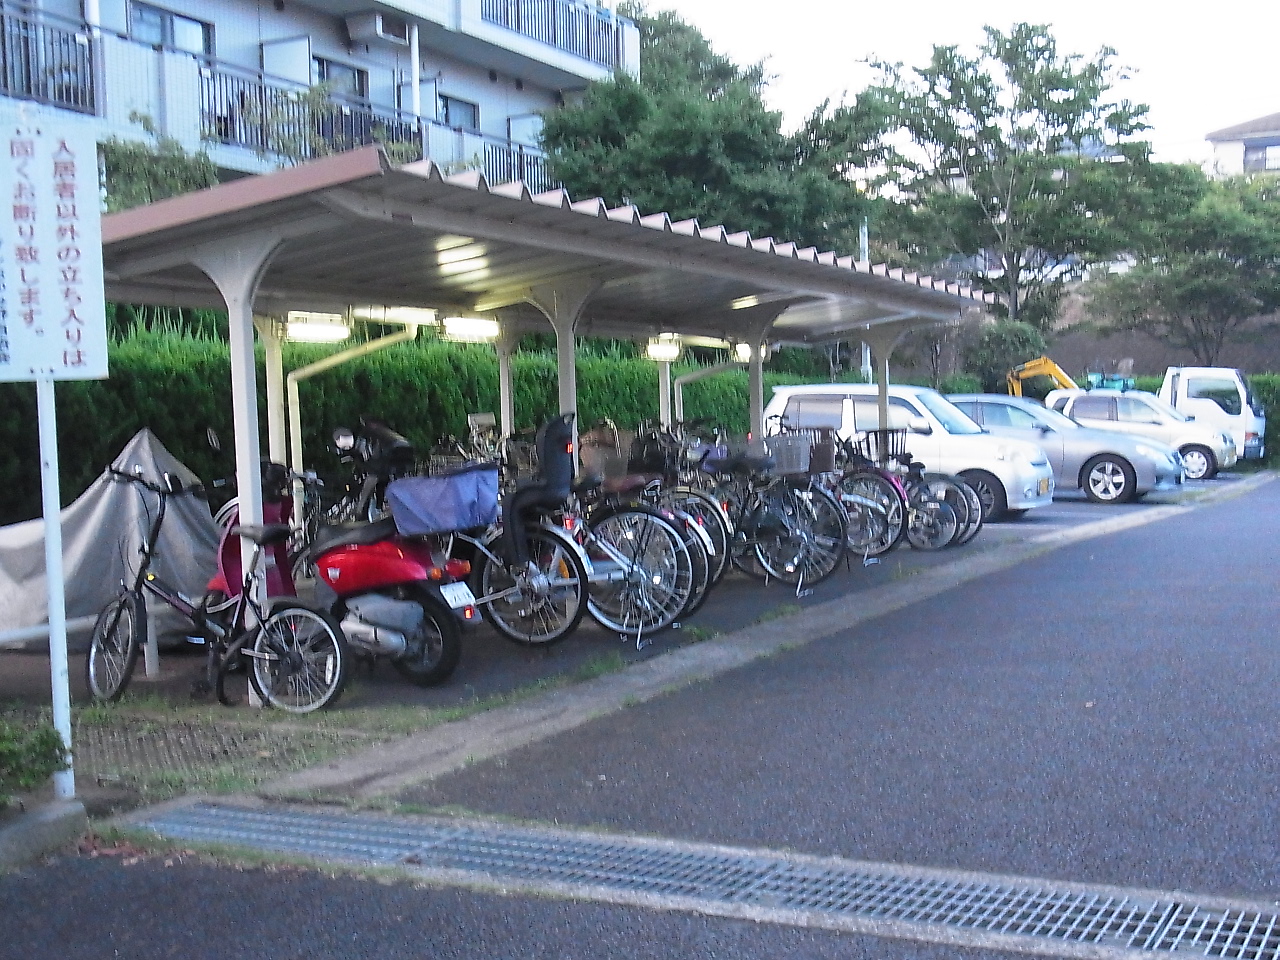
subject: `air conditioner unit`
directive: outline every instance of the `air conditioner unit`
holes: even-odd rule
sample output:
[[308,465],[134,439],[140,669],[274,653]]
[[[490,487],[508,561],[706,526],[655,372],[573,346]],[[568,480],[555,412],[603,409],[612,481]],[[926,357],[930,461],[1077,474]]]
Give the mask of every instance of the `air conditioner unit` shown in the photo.
[[404,47],[409,45],[409,24],[405,21],[376,12],[349,15],[346,20],[349,37],[353,43],[379,44]]

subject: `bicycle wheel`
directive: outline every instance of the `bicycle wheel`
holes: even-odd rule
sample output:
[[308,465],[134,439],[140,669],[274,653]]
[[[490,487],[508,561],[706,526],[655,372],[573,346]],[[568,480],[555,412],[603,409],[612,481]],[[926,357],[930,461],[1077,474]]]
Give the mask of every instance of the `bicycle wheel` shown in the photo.
[[930,551],[942,549],[951,543],[958,525],[956,515],[949,504],[932,496],[927,490],[916,488],[911,491],[909,502],[908,520],[906,536],[911,546],[917,549]]
[[349,656],[345,637],[338,623],[329,615],[300,603],[279,603],[256,630],[251,648],[242,652],[251,659],[250,680],[263,701],[271,706],[291,713],[304,714],[332,705],[338,700],[344,688]]
[[96,620],[86,660],[86,681],[91,694],[98,701],[115,701],[121,697],[129,684],[146,630],[146,616],[145,605],[141,597],[127,591],[120,594],[101,611]]
[[578,626],[587,608],[588,574],[576,547],[567,536],[543,527],[528,529],[529,553],[533,569],[514,570],[484,554],[478,553],[478,569],[473,575],[473,592],[486,619],[503,637],[522,645],[545,646],[562,640]]
[[816,584],[825,580],[838,568],[847,548],[847,514],[837,499],[822,487],[812,485],[807,487],[794,489],[793,494],[804,502],[809,520],[808,541],[803,573],[805,584]]
[[955,544],[960,545],[966,544],[974,538],[984,525],[985,517],[980,497],[976,491],[965,481],[958,477],[951,477],[958,484],[969,503],[969,523],[965,530],[958,535]]
[[705,601],[713,584],[711,577],[714,545],[709,534],[697,522],[693,516],[682,510],[676,510],[668,518],[681,534],[690,558],[692,570],[692,588],[690,597],[678,618],[682,620],[691,616],[699,610]]
[[705,491],[684,487],[662,490],[657,501],[658,505],[687,512],[710,537],[714,551],[709,557],[711,585],[719,583],[730,567],[730,547],[732,539],[732,527],[727,513],[715,496]]
[[967,493],[953,477],[943,474],[925,473],[923,482],[932,497],[948,504],[956,515],[956,527],[948,546],[954,546],[961,542],[961,537],[968,531],[973,520],[971,502]]
[[589,592],[588,609],[594,619],[608,630],[627,635],[649,633],[665,628],[677,619],[690,601],[694,583],[693,564],[682,533],[656,510],[635,506],[619,506],[599,511],[588,520],[587,551],[595,571]]
[[850,550],[863,557],[879,556],[892,550],[901,540],[905,532],[906,502],[898,488],[891,480],[872,471],[860,471],[844,475],[839,482],[837,495],[847,514],[847,543]]

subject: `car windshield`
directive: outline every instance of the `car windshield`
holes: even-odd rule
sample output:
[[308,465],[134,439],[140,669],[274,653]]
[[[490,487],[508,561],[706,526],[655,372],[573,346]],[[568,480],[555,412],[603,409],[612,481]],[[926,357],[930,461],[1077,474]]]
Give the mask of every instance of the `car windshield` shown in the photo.
[[[1033,409],[1028,409],[1028,413],[1042,423],[1045,423],[1056,429],[1080,429],[1081,425],[1058,411],[1047,407],[1037,407]],[[1027,409],[1019,405],[1018,409]]]
[[1159,397],[1153,394],[1141,393],[1141,400],[1176,421],[1188,421],[1190,418]]
[[914,397],[937,418],[947,432],[954,435],[979,434],[984,432],[982,428],[953,404],[940,394],[930,391],[923,391]]

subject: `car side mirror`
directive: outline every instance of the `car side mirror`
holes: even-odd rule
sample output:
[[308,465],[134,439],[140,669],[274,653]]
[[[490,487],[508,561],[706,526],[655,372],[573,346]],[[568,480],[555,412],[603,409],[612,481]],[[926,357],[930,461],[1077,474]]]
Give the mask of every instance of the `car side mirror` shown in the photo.
[[1036,425],[1038,430],[1043,436],[1054,432],[1054,430],[1049,424],[1040,423]]
[[933,432],[932,427],[927,419],[921,417],[911,418],[908,424],[909,431],[916,434],[929,435]]

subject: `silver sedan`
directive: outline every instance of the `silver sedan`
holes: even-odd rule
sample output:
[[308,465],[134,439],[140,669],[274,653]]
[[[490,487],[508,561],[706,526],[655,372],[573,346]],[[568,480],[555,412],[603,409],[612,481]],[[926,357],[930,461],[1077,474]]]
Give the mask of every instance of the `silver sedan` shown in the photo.
[[1057,489],[1082,489],[1090,500],[1101,503],[1123,503],[1154,491],[1175,489],[1183,480],[1184,472],[1180,455],[1172,448],[1153,440],[1084,427],[1069,418],[1031,399],[995,394],[949,395],[953,403],[992,434],[1033,441],[1044,449],[1054,469]]

